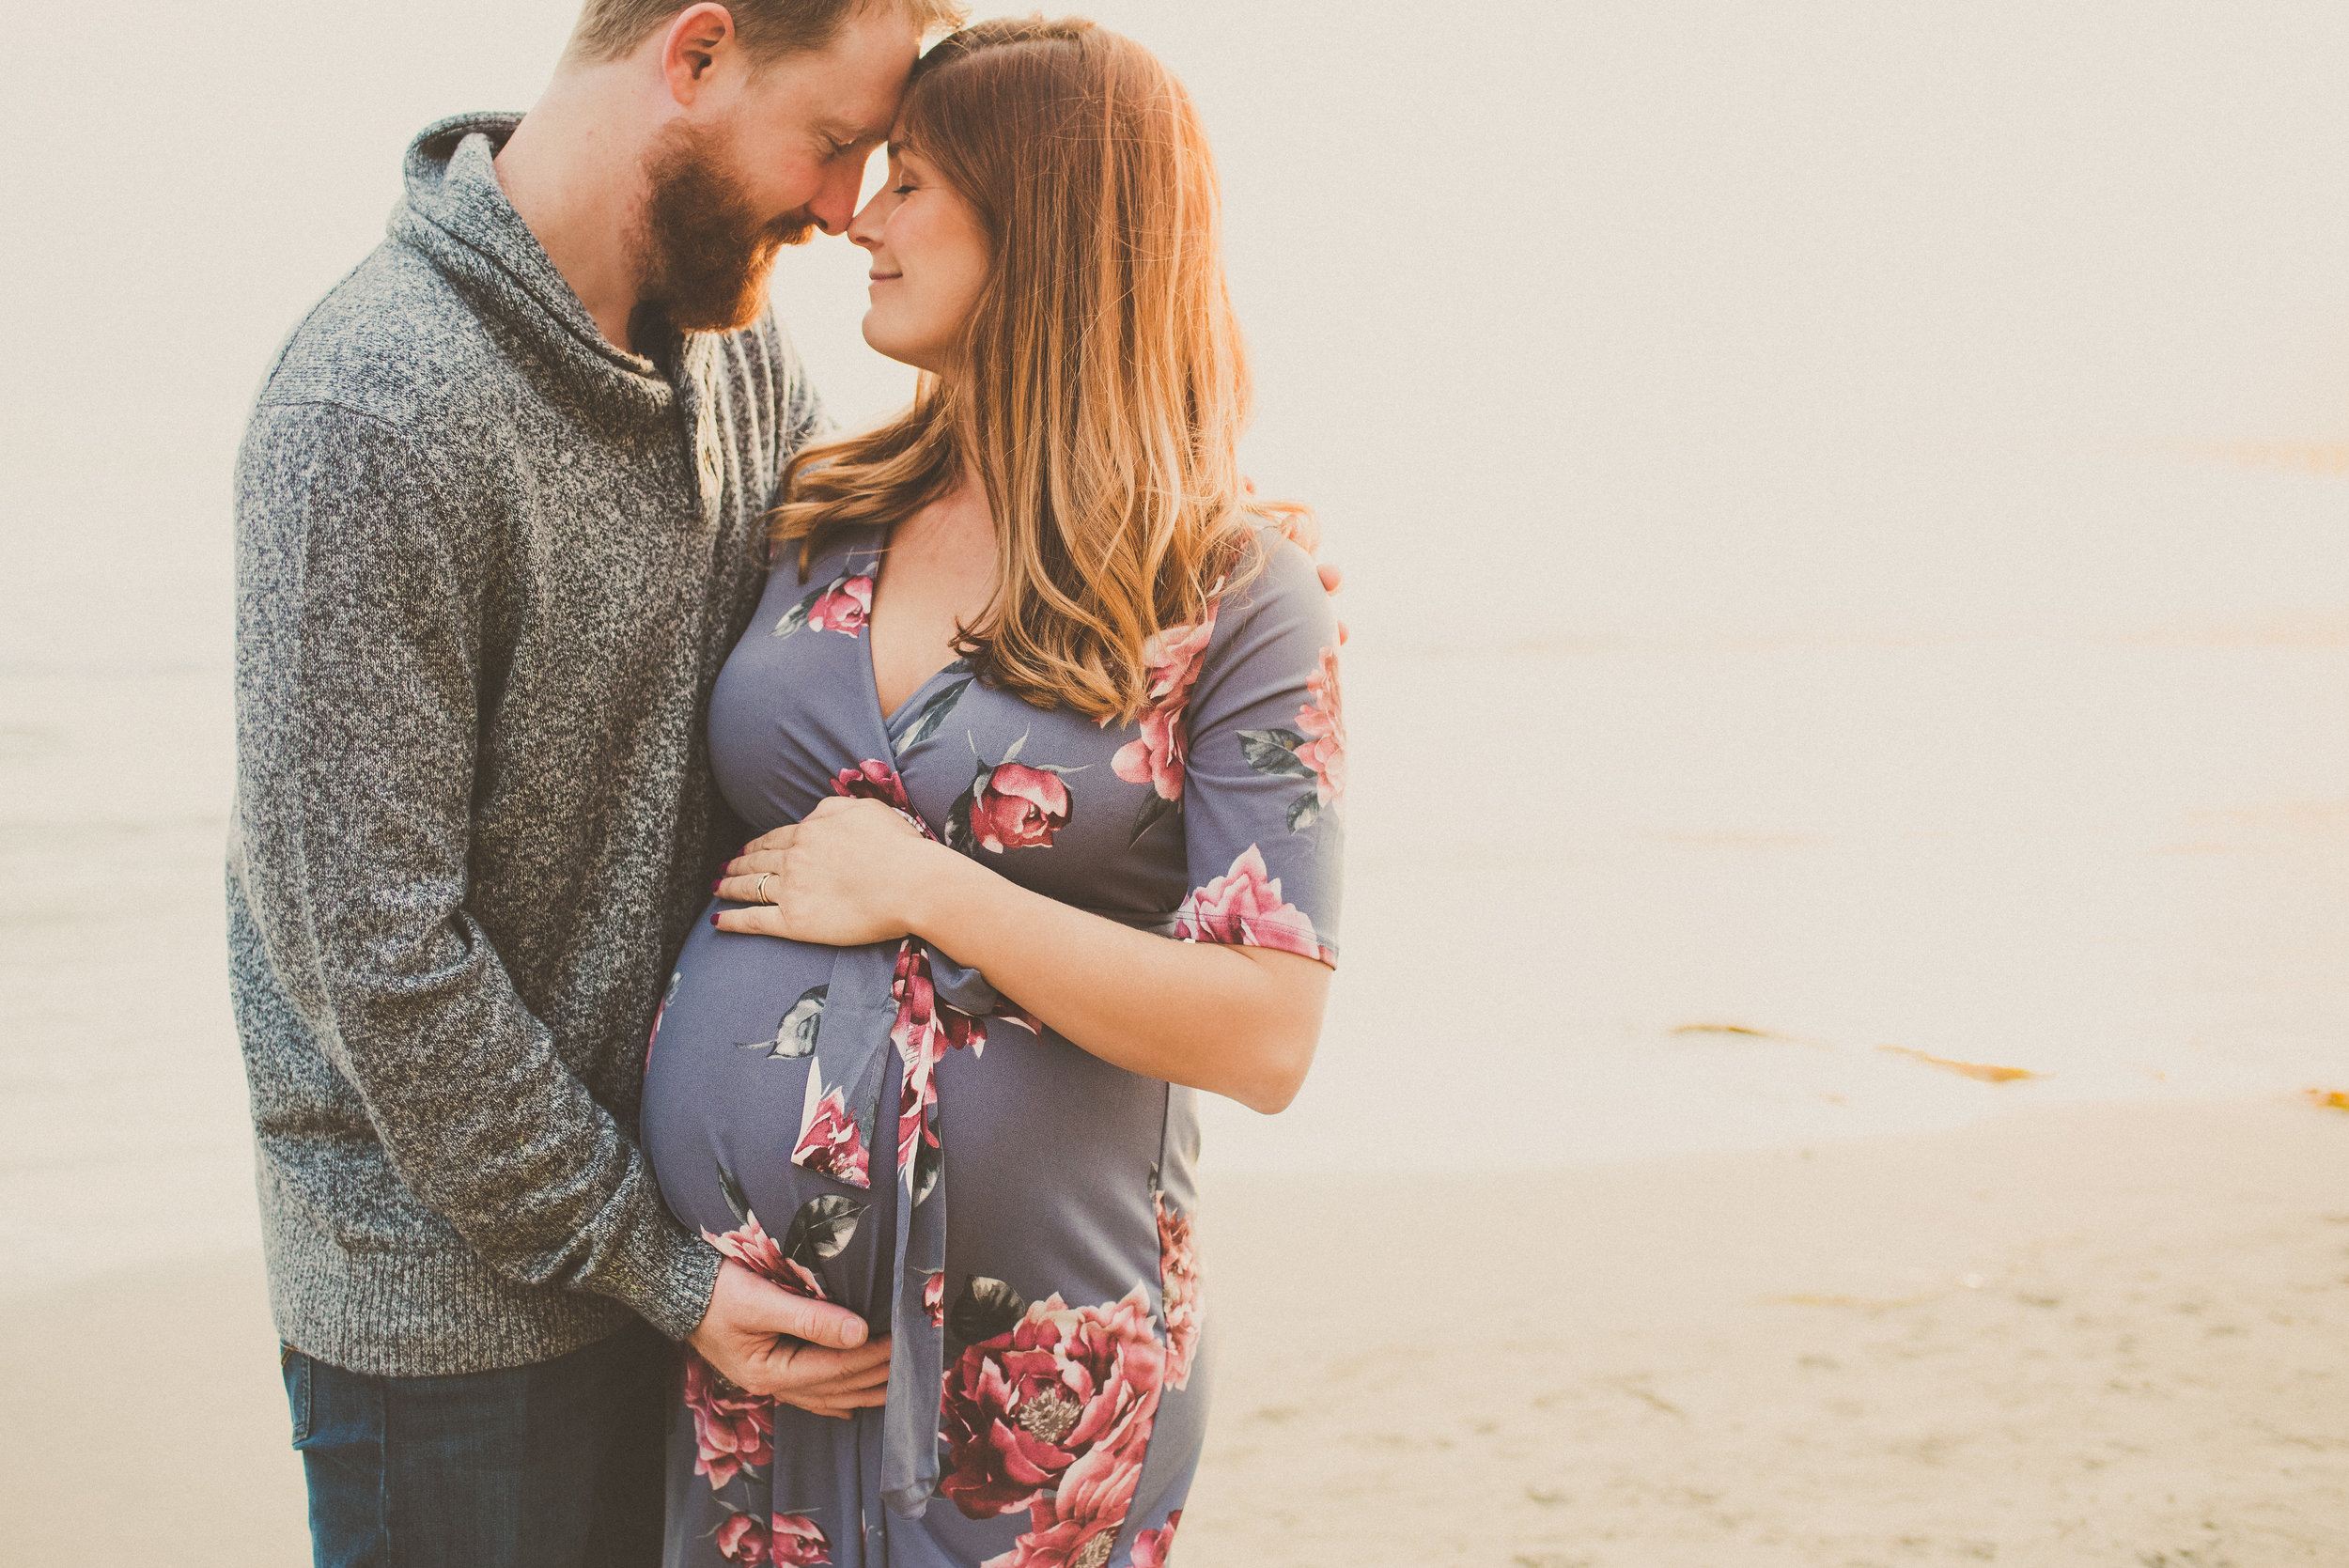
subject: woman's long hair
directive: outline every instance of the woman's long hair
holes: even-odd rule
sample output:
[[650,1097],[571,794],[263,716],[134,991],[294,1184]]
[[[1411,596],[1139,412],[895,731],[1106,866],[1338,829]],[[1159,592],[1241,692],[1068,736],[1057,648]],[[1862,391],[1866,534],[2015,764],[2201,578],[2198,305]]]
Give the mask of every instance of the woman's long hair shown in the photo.
[[770,532],[776,548],[797,540],[803,577],[821,539],[838,529],[900,520],[959,480],[967,453],[993,516],[998,560],[989,605],[955,643],[984,678],[1042,707],[1065,705],[1096,720],[1130,720],[1146,703],[1145,645],[1160,629],[1199,620],[1217,583],[1262,556],[1244,548],[1255,526],[1276,521],[1311,538],[1311,514],[1299,504],[1256,500],[1237,472],[1237,446],[1251,411],[1251,379],[1221,263],[1219,188],[1209,147],[1190,96],[1171,72],[1141,45],[1080,19],[985,21],[946,38],[917,63],[901,112],[900,135],[978,210],[990,240],[991,265],[950,379],[924,376],[910,409],[875,431],[801,451],[789,465]]

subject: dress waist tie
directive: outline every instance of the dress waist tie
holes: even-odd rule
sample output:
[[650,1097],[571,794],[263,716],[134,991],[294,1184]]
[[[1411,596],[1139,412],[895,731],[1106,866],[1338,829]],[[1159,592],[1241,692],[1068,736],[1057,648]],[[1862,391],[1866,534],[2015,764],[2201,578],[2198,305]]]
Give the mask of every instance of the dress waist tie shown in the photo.
[[[938,1486],[939,1405],[941,1396],[947,1211],[944,1161],[938,1127],[936,1066],[948,1049],[984,1050],[987,1017],[996,1015],[1036,1032],[1036,1022],[1008,1005],[981,974],[915,939],[840,951],[823,1002],[806,1108],[792,1161],[870,1188],[869,1159],[875,1150],[896,1160],[894,1253],[890,1265],[892,1353],[883,1421],[881,1493],[884,1505],[902,1517],[920,1517]],[[904,1067],[894,1115],[885,1115],[892,1046]],[[894,1132],[890,1146],[877,1144],[876,1133],[886,1126]]]

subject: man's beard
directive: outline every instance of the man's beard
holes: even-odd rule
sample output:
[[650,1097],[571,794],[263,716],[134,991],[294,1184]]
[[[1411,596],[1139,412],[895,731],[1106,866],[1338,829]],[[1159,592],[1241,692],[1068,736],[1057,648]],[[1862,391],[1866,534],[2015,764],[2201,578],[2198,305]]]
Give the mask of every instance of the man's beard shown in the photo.
[[764,306],[766,282],[778,250],[805,241],[816,228],[802,209],[760,224],[739,184],[722,163],[711,140],[675,121],[646,161],[647,195],[638,240],[641,309],[652,310],[679,331],[729,331],[748,325]]

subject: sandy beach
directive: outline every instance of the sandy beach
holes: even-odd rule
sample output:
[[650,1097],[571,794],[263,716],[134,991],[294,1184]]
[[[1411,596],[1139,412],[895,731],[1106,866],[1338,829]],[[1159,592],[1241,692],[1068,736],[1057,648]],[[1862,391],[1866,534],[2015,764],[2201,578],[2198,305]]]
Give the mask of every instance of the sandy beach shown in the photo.
[[[2298,1102],[2089,1107],[2029,1112],[1950,1132],[1526,1174],[1232,1175],[1209,1186],[1209,1306],[1218,1328],[1217,1418],[1179,1543],[1186,1568],[1333,1568],[1342,1564],[1493,1564],[1504,1568],[1886,1568],[1933,1564],[2238,1568],[2349,1562],[2349,1117]],[[130,1272],[12,1304],[0,1313],[0,1554],[15,1568],[85,1563],[117,1555],[125,1521],[96,1479],[132,1453],[140,1560],[200,1568],[306,1562],[298,1463],[289,1452],[257,1256]]]
[[[1498,5],[1431,31],[1423,8],[1103,3],[1081,8],[1149,41],[1187,74],[1218,140],[1233,274],[1261,394],[1246,471],[1316,505],[1348,582],[1347,955],[1312,1080],[1282,1117],[1209,1105],[1205,1222],[1219,1410],[1179,1542],[1183,1568],[1844,1568],[2349,1566],[2349,1117],[2298,1093],[2349,1087],[2349,204],[2335,167],[2349,132],[2349,7],[1734,5]],[[0,109],[38,240],[0,256],[24,373],[0,392],[0,1568],[113,1561],[291,1568],[310,1559],[257,1254],[246,1092],[226,987],[221,865],[233,785],[231,465],[255,387],[288,328],[380,238],[409,135],[443,114],[533,100],[578,4],[425,5],[397,8],[147,8],[105,38],[105,70],[25,73]],[[864,254],[829,240],[784,255],[773,295],[835,418],[852,427],[900,404],[912,375],[863,346]]]

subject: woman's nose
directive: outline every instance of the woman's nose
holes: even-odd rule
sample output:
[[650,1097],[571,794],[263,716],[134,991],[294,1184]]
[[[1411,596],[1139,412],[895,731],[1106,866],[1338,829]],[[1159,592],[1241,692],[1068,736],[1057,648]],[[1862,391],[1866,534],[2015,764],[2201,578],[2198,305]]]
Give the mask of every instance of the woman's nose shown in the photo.
[[868,250],[876,248],[879,241],[879,215],[877,211],[885,192],[878,194],[856,213],[845,232],[852,243]]

